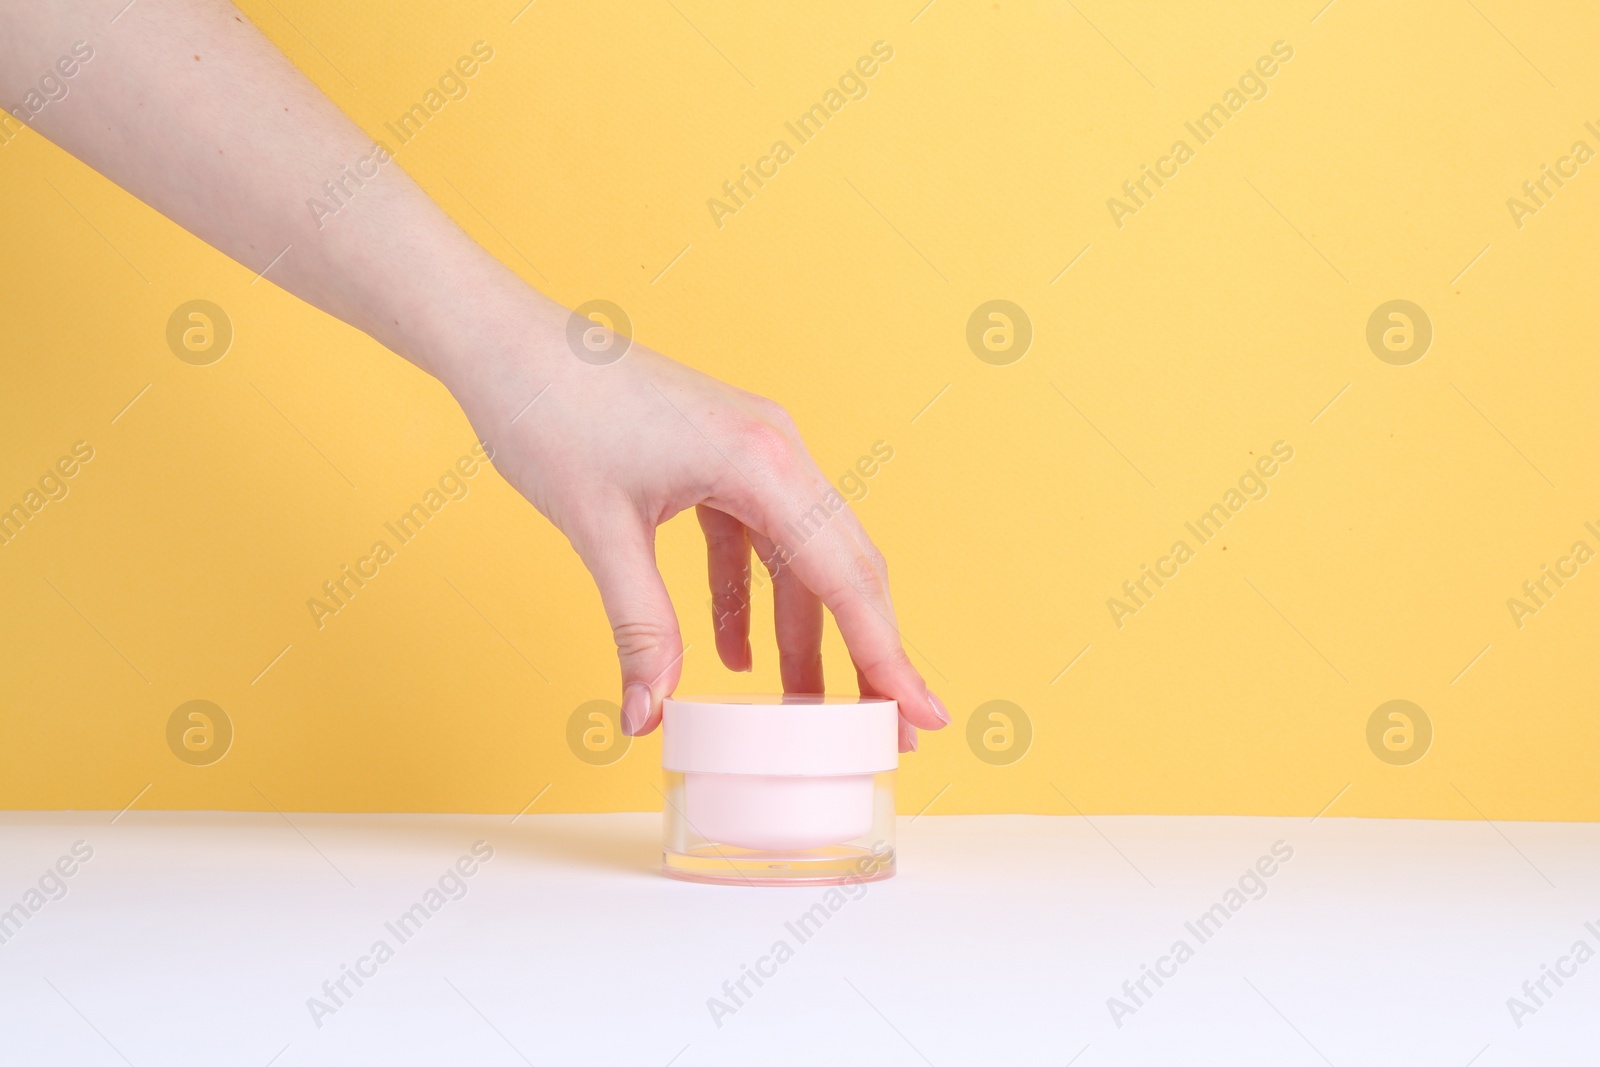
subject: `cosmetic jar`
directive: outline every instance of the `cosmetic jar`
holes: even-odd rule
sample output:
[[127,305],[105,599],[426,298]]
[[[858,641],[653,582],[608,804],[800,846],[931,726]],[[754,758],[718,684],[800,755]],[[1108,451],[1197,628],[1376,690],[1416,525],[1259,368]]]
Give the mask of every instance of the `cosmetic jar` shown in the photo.
[[825,885],[882,880],[894,875],[894,781],[898,760],[898,710],[894,700],[812,696],[708,696],[670,698],[664,701],[662,758],[665,781],[663,873],[677,879],[729,885]]

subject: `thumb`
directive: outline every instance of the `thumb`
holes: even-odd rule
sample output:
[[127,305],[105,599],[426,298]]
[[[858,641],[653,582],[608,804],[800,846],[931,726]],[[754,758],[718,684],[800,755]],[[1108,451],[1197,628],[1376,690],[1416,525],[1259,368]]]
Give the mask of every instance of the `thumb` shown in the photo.
[[679,680],[683,650],[676,614],[655,561],[653,532],[632,521],[611,526],[604,537],[581,554],[598,587],[618,651],[623,691],[621,714],[623,732],[634,736],[651,732],[660,719],[661,699],[673,692]]

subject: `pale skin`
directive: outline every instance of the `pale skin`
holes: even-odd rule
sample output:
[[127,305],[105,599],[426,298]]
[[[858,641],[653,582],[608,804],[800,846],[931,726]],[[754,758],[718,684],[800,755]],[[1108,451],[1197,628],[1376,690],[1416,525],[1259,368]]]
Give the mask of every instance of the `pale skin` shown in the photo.
[[[389,163],[320,229],[305,201],[373,150],[373,142],[229,4],[214,0],[89,0],[0,4],[0,103],[15,109],[81,40],[94,52],[66,82],[67,94],[30,114],[29,126],[178,224],[280,287],[364,332],[442,382],[460,404],[504,477],[566,535],[596,582],[619,651],[623,729],[636,735],[653,731],[680,676],[684,649],[674,610],[654,559],[655,528],[692,507],[706,536],[718,656],[731,671],[751,670],[749,590],[752,549],[771,577],[780,672],[786,693],[822,693],[823,609],[833,614],[855,666],[861,692],[898,701],[902,752],[916,747],[916,729],[939,729],[950,717],[903,651],[882,556],[848,507],[834,512],[826,496],[831,489],[783,408],[633,343],[619,361],[598,366],[576,358],[566,343],[567,310],[533,289],[463,232],[395,163]],[[832,515],[801,545],[785,530],[820,504]]]

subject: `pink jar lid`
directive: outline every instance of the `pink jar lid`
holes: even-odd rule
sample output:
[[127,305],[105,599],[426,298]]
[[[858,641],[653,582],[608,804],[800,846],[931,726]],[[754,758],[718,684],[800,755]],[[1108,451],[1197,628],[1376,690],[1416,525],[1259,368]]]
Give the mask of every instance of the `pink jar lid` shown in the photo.
[[887,699],[809,696],[740,695],[675,697],[663,701],[662,768],[678,772],[757,775],[825,776],[871,774],[896,769],[898,762],[898,712],[896,702]]

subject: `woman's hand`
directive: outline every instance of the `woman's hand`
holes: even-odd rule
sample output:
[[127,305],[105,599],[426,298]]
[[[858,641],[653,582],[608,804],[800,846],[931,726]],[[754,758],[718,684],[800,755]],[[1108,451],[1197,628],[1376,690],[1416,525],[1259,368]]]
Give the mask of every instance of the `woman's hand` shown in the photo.
[[673,607],[654,560],[655,527],[693,506],[707,540],[709,579],[718,653],[726,667],[741,672],[752,668],[749,598],[752,550],[772,580],[780,667],[785,693],[823,693],[821,643],[824,605],[834,614],[856,667],[862,694],[893,698],[900,704],[902,751],[916,748],[915,728],[938,729],[950,718],[906,656],[900,641],[883,558],[851,510],[814,463],[789,415],[773,401],[739,390],[605,331],[597,347],[624,353],[613,361],[591,362],[566,349],[566,326],[552,309],[535,312],[525,332],[476,349],[480,356],[460,379],[444,374],[504,476],[567,536],[595,579],[613,630],[621,665],[623,729],[632,734],[648,733],[659,722],[661,702],[678,684],[684,650]]

